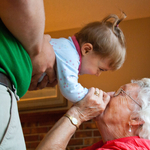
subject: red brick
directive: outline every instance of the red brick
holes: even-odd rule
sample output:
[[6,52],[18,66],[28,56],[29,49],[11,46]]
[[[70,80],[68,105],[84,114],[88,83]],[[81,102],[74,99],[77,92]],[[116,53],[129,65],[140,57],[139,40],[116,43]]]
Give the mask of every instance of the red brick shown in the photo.
[[46,127],[39,127],[37,128],[32,128],[31,131],[32,134],[39,133],[47,133],[48,132],[48,128]]
[[40,134],[39,137],[40,142],[46,135],[46,133],[44,134]]
[[71,139],[68,145],[70,146],[73,145],[71,146],[76,145],[83,145],[83,139]]
[[77,150],[85,147],[87,146],[79,146],[75,147],[75,150]]
[[77,131],[75,134],[76,139],[77,138],[84,137],[91,137],[92,135],[92,131]]
[[38,146],[40,142],[33,142],[31,143],[30,144],[30,148],[34,148],[34,149],[38,147],[36,146]]
[[38,126],[38,122],[23,122],[25,123],[21,123],[21,124],[23,128],[26,127],[37,127]]
[[85,123],[84,125],[84,129],[97,129],[96,124],[91,122],[92,123]]
[[26,113],[21,113],[21,112],[19,113],[21,122],[23,123],[26,122],[24,123],[28,122],[31,123],[29,122],[34,122],[34,123],[36,122],[41,123],[39,122],[44,122],[51,121],[51,122],[55,121],[55,122],[65,114],[67,110],[60,110],[58,111],[49,111],[45,112],[47,111],[41,112],[36,112],[30,113],[32,112]]
[[54,125],[58,120],[59,119],[54,120],[56,119],[53,119],[49,120],[48,121],[46,120],[42,122],[39,122],[39,126],[50,126],[50,127]]
[[95,130],[94,132],[93,130],[93,135],[96,136],[101,136],[99,130]]
[[[42,113],[38,112],[37,114],[35,113],[30,115],[30,112],[28,115],[24,114],[22,116],[22,121],[23,131],[25,136],[26,142],[27,150],[35,150],[41,140],[42,140],[49,130],[55,123],[63,114],[62,112],[53,112],[55,113],[51,112],[45,113],[47,112]],[[67,147],[68,150],[74,150],[86,147],[90,144],[93,145],[91,144],[95,143],[101,139],[99,138],[101,138],[98,130],[93,120],[89,120],[91,121],[84,122],[77,130],[71,139],[68,146]],[[95,137],[92,137],[93,136]]]
[[101,140],[101,138],[85,138],[84,141],[84,145],[91,145]]
[[81,147],[79,146],[73,148],[76,150],[81,149]]
[[75,150],[75,148],[73,147],[67,147],[66,150]]
[[31,132],[31,128],[23,128],[23,130],[24,136],[26,134],[30,134]]
[[82,130],[83,128],[83,124],[81,124],[77,130]]
[[31,141],[39,141],[39,135],[28,135],[23,137],[25,137],[25,140],[26,142]]
[[27,149],[30,148],[30,143],[26,142],[26,147]]

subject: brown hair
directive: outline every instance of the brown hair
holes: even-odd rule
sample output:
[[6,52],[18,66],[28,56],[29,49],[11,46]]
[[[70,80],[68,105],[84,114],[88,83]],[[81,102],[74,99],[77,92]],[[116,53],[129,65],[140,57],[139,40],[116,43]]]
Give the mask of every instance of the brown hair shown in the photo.
[[127,16],[123,13],[123,16],[120,20],[117,15],[112,14],[103,19],[101,22],[93,22],[88,24],[79,31],[79,32],[75,34],[77,41],[78,41],[80,46],[85,43],[90,43],[93,45],[93,49],[102,59],[108,57],[110,60],[110,65],[109,65],[112,69],[113,70],[119,69],[121,67],[125,60],[126,50],[125,43],[125,39],[123,33],[119,27],[119,23]]

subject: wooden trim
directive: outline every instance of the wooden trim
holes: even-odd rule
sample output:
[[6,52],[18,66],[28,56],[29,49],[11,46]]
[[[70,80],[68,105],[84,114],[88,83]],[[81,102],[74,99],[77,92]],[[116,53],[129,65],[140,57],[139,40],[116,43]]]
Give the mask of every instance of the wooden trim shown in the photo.
[[23,123],[32,122],[45,122],[45,120],[51,121],[51,122],[55,120],[56,121],[64,115],[67,111],[67,109],[65,110],[51,111],[39,112],[27,113],[29,112],[25,113],[19,113],[21,122]]
[[[66,107],[68,105],[67,101],[62,95],[60,92],[58,87],[54,88],[56,89],[52,88],[49,88],[45,94],[44,96],[44,94],[40,94],[38,93],[42,91],[38,91],[40,90],[35,91],[30,94],[30,92],[29,90],[26,97],[26,95],[19,101],[18,102],[18,106],[19,112],[26,111],[39,110],[43,110],[51,108],[59,108]],[[50,95],[48,96],[46,96],[46,95],[49,91]],[[43,93],[45,92],[43,88]],[[29,96],[32,95],[31,97]]]

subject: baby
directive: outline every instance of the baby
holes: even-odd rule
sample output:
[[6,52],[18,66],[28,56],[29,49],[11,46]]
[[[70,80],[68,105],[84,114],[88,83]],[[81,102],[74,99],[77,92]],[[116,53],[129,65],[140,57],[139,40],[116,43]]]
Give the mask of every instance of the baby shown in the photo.
[[[79,101],[84,98],[84,96],[88,93],[88,89],[82,86],[78,81],[78,75],[89,74],[98,76],[104,71],[112,70],[116,70],[120,68],[124,62],[126,53],[125,42],[124,36],[121,30],[118,25],[125,17],[125,16],[119,20],[118,16],[112,14],[103,19],[101,22],[93,22],[88,24],[84,27],[77,33],[73,36],[68,38],[51,39],[50,43],[53,47],[56,56],[57,74],[57,78],[60,90],[63,96],[67,99],[74,103]],[[45,74],[39,79],[39,83],[43,78]]]

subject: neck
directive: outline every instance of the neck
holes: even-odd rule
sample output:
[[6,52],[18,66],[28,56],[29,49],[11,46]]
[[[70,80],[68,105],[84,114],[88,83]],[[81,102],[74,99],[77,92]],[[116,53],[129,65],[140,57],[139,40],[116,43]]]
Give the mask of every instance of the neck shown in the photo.
[[102,124],[99,129],[99,131],[101,135],[103,142],[105,142],[116,139],[127,137],[132,136],[136,136],[136,133],[135,135],[133,129],[130,133],[127,128],[123,127],[120,127],[120,128],[117,126],[113,127],[105,125],[106,126],[102,126]]

